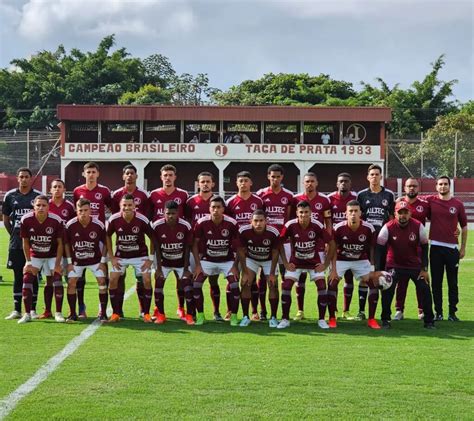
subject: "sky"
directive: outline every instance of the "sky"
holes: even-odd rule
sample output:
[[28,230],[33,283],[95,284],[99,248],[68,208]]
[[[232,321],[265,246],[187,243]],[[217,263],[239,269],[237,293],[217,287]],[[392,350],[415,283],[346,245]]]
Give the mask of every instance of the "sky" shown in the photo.
[[210,86],[225,90],[248,79],[257,79],[268,73],[307,73],[311,75],[327,74],[334,79],[351,82],[360,90],[360,81],[376,84],[375,78],[380,77],[391,86],[397,83],[406,90],[415,80],[421,80],[430,70],[430,64],[444,53],[446,64],[440,75],[442,80],[459,80],[454,89],[454,99],[464,102],[473,99],[473,41],[474,1],[467,0],[238,0],[0,0],[0,68],[8,67],[11,59],[28,57],[41,50],[55,50],[60,43],[68,50],[75,48],[85,51],[94,51],[103,37],[115,33],[117,48],[125,47],[132,56],[144,58],[155,53],[166,55],[178,73],[208,73]]

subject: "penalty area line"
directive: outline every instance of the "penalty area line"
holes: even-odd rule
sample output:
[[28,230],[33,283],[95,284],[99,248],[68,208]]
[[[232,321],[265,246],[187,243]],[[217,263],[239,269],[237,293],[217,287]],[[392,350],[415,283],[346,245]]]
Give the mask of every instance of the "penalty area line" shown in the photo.
[[[85,329],[77,336],[70,341],[62,350],[52,357],[41,367],[37,370],[35,374],[6,397],[0,401],[0,420],[2,420],[12,412],[22,399],[29,395],[57,369],[65,359],[72,355],[77,349],[101,327],[102,323],[96,319],[92,324]],[[135,292],[135,285],[125,293],[124,300],[126,300]]]

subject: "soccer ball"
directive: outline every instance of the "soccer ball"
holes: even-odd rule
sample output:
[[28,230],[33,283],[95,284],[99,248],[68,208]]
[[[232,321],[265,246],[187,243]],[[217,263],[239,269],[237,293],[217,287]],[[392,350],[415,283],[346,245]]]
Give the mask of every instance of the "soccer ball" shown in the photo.
[[389,289],[392,285],[393,281],[392,274],[386,271],[379,271],[381,272],[376,272],[374,277],[378,280],[378,284],[380,289],[385,290]]

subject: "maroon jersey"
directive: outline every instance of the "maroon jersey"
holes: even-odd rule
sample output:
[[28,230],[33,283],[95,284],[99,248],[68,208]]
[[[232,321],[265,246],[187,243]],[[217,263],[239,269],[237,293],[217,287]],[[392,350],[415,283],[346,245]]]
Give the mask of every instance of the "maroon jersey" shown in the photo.
[[74,202],[75,204],[80,198],[84,198],[90,201],[91,216],[99,218],[105,225],[105,207],[111,208],[111,193],[109,188],[103,185],[99,184],[91,190],[87,188],[86,184],[84,184],[75,188],[73,192]]
[[174,226],[171,226],[166,223],[165,218],[161,218],[152,223],[152,227],[155,240],[155,243],[160,250],[162,259],[161,264],[166,267],[182,268],[184,265],[184,257],[185,245],[191,246],[192,242],[192,229],[190,224],[185,220],[180,218]]
[[120,212],[112,215],[109,220],[107,230],[107,236],[111,237],[116,232],[116,249],[115,256],[126,259],[144,257],[148,255],[148,250],[145,239],[145,235],[152,239],[152,230],[148,218],[139,213],[135,212],[134,216],[130,222],[127,222],[122,216]]
[[377,238],[374,227],[369,223],[362,221],[358,228],[354,230],[348,225],[347,220],[334,225],[334,233],[333,233],[337,248],[337,260],[349,261],[364,260],[370,260],[370,250],[375,246]]
[[400,199],[407,203],[407,207],[411,213],[411,217],[419,221],[424,225],[426,225],[426,220],[430,218],[430,204],[425,200],[418,198],[413,203],[409,203],[406,197]]
[[49,202],[49,212],[53,213],[58,216],[62,219],[64,224],[65,224],[70,220],[75,217],[76,214],[74,205],[69,200],[65,200],[58,206],[54,203],[52,199]]
[[184,211],[185,205],[188,199],[188,193],[184,190],[177,188],[171,193],[167,194],[163,188],[159,188],[152,191],[150,195],[150,205],[152,209],[152,220],[156,220],[160,218],[164,217],[164,207],[166,202],[172,200],[176,202],[179,206],[179,211],[178,213],[180,218],[184,218]]
[[297,268],[312,269],[321,262],[319,255],[319,251],[318,242],[330,243],[332,237],[320,222],[314,219],[309,223],[308,227],[304,228],[299,224],[297,219],[292,219],[286,223],[282,231],[281,236],[284,240],[289,239],[291,244],[291,252],[290,263],[294,263]]
[[92,218],[90,222],[87,226],[84,226],[79,222],[77,217],[75,217],[66,224],[65,231],[65,241],[70,246],[73,264],[76,266],[85,266],[98,264],[101,260],[103,247],[106,240],[105,226],[98,218]]
[[186,203],[185,212],[185,216],[187,220],[191,223],[192,227],[194,227],[197,221],[201,218],[205,216],[210,214],[210,198],[207,200],[203,199],[199,194],[197,194],[190,197]]
[[429,242],[423,226],[420,222],[410,217],[407,227],[401,227],[396,219],[390,221],[382,227],[377,239],[377,243],[387,247],[386,269],[394,268],[421,269],[421,255],[419,251],[420,246]]
[[251,218],[254,211],[258,209],[263,209],[263,204],[262,200],[257,196],[253,193],[248,199],[244,199],[236,194],[229,198],[226,203],[226,214],[230,216],[236,220],[239,227],[245,225],[249,224]]
[[21,238],[29,239],[30,245],[30,253],[31,257],[40,258],[51,258],[56,257],[58,244],[58,239],[62,239],[63,233],[63,223],[62,219],[53,213],[49,213],[45,220],[41,224],[32,211],[22,216],[20,228],[20,234]]
[[249,223],[248,225],[244,225],[239,228],[239,246],[246,248],[246,253],[247,257],[256,261],[267,261],[272,259],[272,250],[277,249],[279,245],[279,230],[269,225],[266,226],[266,230],[261,233],[256,233],[253,228]]
[[431,221],[429,237],[431,241],[448,244],[456,245],[458,244],[458,240],[455,234],[458,224],[463,228],[467,225],[467,219],[464,204],[458,200],[454,198],[446,201],[441,199],[436,195],[426,197],[427,202],[430,204],[430,219]]
[[296,206],[298,202],[303,201],[307,201],[310,205],[312,214],[312,218],[317,220],[323,224],[324,224],[324,217],[331,217],[331,204],[329,198],[321,193],[317,193],[314,198],[310,199],[308,197],[305,193],[301,193],[301,194],[294,196],[294,210],[293,214],[296,215]]
[[212,262],[225,262],[234,260],[233,247],[238,235],[237,221],[225,214],[220,224],[215,224],[212,220],[210,214],[198,220],[194,228],[194,236],[199,239],[199,249],[202,254],[201,259]]
[[134,202],[136,207],[136,211],[147,217],[151,216],[150,215],[150,210],[149,193],[145,190],[138,187],[131,193],[128,192],[125,187],[123,187],[112,192],[111,199],[111,210],[114,214],[120,211],[120,202],[123,196],[127,194],[131,194],[134,198]]
[[333,225],[347,220],[346,213],[347,203],[353,200],[357,200],[357,193],[350,191],[347,197],[342,196],[336,191],[327,196],[330,202],[331,208],[331,213]]
[[293,196],[292,192],[284,188],[283,187],[279,193],[274,193],[270,186],[262,189],[260,189],[256,194],[262,199],[265,213],[266,213],[268,225],[275,227],[281,232],[285,223],[288,221],[288,210],[291,206],[293,202]]

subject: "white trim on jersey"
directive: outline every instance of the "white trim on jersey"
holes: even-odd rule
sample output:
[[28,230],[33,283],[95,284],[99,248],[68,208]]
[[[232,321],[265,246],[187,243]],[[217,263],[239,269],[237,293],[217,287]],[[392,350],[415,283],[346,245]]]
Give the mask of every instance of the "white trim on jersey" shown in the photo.
[[[103,229],[105,229],[105,224],[97,218],[92,218],[91,216],[91,221],[89,221],[98,225]],[[67,222],[65,226],[66,229],[70,227],[69,226],[79,221],[77,216]]]
[[[136,211],[135,212],[135,218],[136,216],[139,220],[140,219],[148,224],[150,224],[150,222],[148,218],[142,214]],[[120,211],[116,213],[111,215],[108,221],[109,223],[119,218],[123,218],[123,216]]]
[[[151,223],[151,226],[154,230],[157,226],[161,225],[166,224],[166,221],[164,217],[163,217]],[[190,224],[184,219],[179,217],[177,223],[185,226],[190,230],[192,229]]]
[[[295,223],[298,224],[298,218],[294,218],[294,219],[288,221],[285,225],[286,228],[289,228],[289,226],[295,224]],[[316,224],[321,227],[320,228],[324,230],[325,228],[323,224],[319,221],[315,219],[311,218],[311,222]]]

